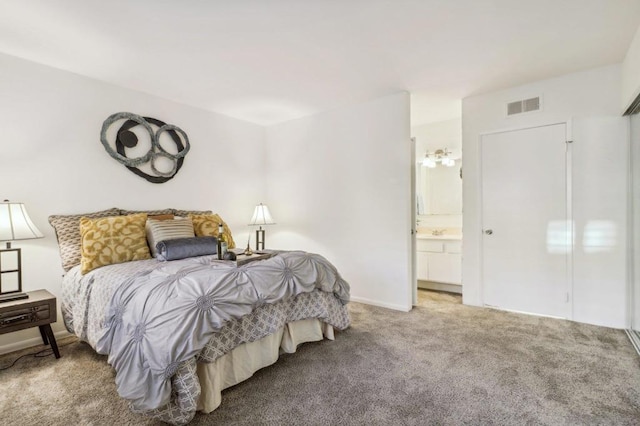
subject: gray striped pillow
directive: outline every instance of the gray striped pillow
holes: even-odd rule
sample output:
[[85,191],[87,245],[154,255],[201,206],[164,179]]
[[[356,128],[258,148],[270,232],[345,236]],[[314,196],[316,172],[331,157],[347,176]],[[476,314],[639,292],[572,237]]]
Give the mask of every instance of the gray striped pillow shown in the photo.
[[190,238],[195,236],[192,221],[190,218],[175,217],[173,220],[158,220],[148,219],[146,223],[146,228],[147,240],[153,256],[157,257],[156,243],[162,241],[179,238]]

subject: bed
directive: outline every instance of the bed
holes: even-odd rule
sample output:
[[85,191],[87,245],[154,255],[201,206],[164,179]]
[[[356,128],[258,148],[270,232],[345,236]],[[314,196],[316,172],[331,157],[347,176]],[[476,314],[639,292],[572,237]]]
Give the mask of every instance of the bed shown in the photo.
[[[163,262],[151,256],[151,250],[142,246],[141,236],[131,236],[143,231],[145,244],[164,234],[149,234],[149,223],[156,223],[154,217],[165,216],[164,220],[193,219],[194,239],[217,232],[217,224],[223,224],[226,232],[230,232],[220,217],[208,211],[193,212],[170,209],[159,211],[138,212],[111,209],[79,215],[53,215],[49,220],[56,231],[65,274],[62,282],[61,310],[66,328],[101,354],[108,355],[108,361],[116,370],[116,385],[119,395],[128,400],[132,411],[172,424],[187,424],[198,411],[210,413],[220,405],[222,390],[249,378],[257,370],[274,363],[282,352],[292,353],[300,343],[334,338],[335,331],[349,328],[350,319],[346,305],[349,299],[349,287],[332,264],[320,255],[298,251],[273,251],[271,257],[238,266],[235,262],[218,260],[214,254],[183,257]],[[133,254],[105,260],[105,234],[112,238],[114,233]],[[197,216],[212,218],[214,223],[204,226],[196,220]],[[94,259],[90,247],[100,247]],[[105,232],[105,223],[118,224]],[[89,241],[100,233],[99,244]],[[173,226],[175,222],[166,222],[165,228]],[[146,257],[139,254],[148,250]]]

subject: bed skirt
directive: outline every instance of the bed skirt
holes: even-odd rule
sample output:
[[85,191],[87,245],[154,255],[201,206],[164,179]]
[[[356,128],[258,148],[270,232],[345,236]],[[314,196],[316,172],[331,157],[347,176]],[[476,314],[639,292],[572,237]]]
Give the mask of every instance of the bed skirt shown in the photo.
[[323,340],[323,337],[334,341],[334,330],[332,326],[317,319],[305,319],[288,323],[273,333],[255,341],[241,344],[228,353],[220,357],[213,362],[197,362],[197,374],[201,388],[201,392],[197,407],[198,411],[210,413],[220,406],[222,398],[221,394],[223,390],[250,378],[257,371],[276,362],[281,353],[295,353],[299,344]]

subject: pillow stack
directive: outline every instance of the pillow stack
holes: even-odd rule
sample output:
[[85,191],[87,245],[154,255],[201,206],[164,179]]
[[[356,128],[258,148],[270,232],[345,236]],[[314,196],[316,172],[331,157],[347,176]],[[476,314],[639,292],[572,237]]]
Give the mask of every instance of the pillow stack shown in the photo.
[[[66,272],[79,263],[82,275],[99,267],[113,264],[158,257],[157,244],[164,241],[179,240],[176,244],[169,244],[171,251],[163,260],[168,260],[185,256],[189,257],[215,253],[214,237],[218,238],[218,228],[221,223],[230,248],[236,248],[230,229],[220,216],[209,211],[164,209],[148,211],[135,211],[113,208],[103,211],[74,215],[51,215],[49,221],[56,231],[63,267]],[[192,238],[195,241],[184,241]]]
[[195,236],[193,224],[191,219],[177,216],[169,215],[172,216],[161,219],[157,216],[150,216],[146,223],[146,234],[148,243],[153,257],[157,257],[157,244],[162,241],[183,238],[190,238]]

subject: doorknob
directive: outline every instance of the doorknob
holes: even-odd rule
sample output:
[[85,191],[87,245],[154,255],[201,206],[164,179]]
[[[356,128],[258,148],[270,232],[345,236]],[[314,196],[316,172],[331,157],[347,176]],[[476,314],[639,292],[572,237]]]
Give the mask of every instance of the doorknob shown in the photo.
[[488,235],[492,235],[493,234],[493,230],[492,229],[488,229],[483,232]]

